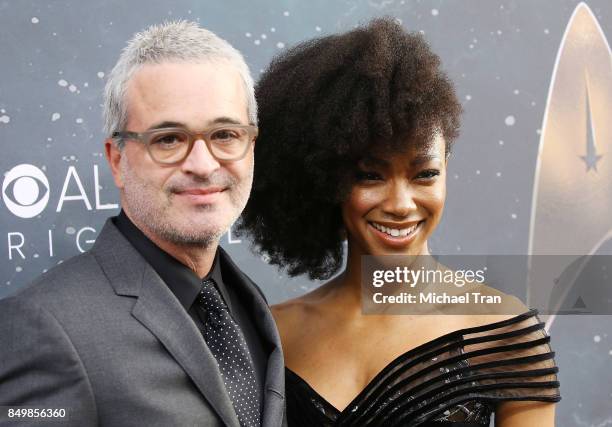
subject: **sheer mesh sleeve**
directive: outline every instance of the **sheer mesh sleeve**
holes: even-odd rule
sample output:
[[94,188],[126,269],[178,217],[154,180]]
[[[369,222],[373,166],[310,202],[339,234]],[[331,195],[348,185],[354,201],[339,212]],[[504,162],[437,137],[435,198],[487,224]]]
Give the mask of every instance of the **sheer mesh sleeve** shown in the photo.
[[[308,400],[329,423],[320,424],[332,426],[416,426],[435,421],[441,425],[489,425],[490,415],[496,404],[506,401],[530,400],[534,401],[557,402],[560,398],[554,355],[549,345],[550,339],[538,317],[535,309],[509,319],[472,328],[458,330],[422,345],[400,356],[383,369],[343,412],[335,410],[312,390]],[[288,387],[299,380],[292,374],[293,381],[288,381]],[[288,414],[291,419],[291,404],[288,400]]]

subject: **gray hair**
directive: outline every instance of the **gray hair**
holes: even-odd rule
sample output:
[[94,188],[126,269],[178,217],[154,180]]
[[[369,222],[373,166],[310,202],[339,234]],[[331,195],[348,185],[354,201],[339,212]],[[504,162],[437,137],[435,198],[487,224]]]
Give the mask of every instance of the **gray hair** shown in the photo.
[[243,81],[247,98],[247,109],[249,120],[253,125],[257,125],[257,107],[254,91],[254,84],[248,67],[242,55],[226,41],[222,39],[210,31],[200,27],[194,22],[181,20],[151,26],[140,33],[136,33],[123,50],[118,61],[110,73],[104,92],[103,113],[104,131],[109,138],[113,132],[124,130],[127,120],[127,105],[125,97],[129,81],[138,69],[146,64],[157,64],[169,61],[199,62],[217,59],[224,59],[237,68]]

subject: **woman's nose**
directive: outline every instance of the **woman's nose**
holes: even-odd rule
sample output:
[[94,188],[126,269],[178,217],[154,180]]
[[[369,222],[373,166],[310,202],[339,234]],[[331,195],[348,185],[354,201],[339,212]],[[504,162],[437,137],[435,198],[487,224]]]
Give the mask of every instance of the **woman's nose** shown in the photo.
[[388,213],[388,214],[398,218],[404,218],[410,215],[417,207],[414,198],[414,193],[408,184],[401,182],[396,182],[391,185],[387,193],[385,201],[382,206],[384,212]]

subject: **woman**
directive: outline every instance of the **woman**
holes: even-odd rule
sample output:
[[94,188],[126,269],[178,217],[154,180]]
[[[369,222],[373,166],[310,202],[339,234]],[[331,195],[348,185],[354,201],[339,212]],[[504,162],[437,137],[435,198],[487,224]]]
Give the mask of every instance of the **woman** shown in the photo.
[[287,411],[290,426],[381,425],[440,425],[473,426],[488,425],[492,411],[499,427],[550,426],[554,424],[554,404],[559,398],[553,358],[545,331],[534,313],[512,298],[506,299],[515,311],[518,304],[520,315],[363,315],[361,303],[360,267],[363,255],[429,255],[427,240],[440,221],[444,205],[447,158],[459,127],[460,106],[451,83],[440,69],[439,59],[419,34],[406,34],[397,23],[384,18],[344,34],[306,42],[275,58],[257,86],[261,132],[256,145],[254,188],[241,225],[272,262],[294,275],[307,273],[311,278],[328,279],[341,269],[345,239],[348,259],[344,271],[314,291],[272,308],[281,334],[286,363]]

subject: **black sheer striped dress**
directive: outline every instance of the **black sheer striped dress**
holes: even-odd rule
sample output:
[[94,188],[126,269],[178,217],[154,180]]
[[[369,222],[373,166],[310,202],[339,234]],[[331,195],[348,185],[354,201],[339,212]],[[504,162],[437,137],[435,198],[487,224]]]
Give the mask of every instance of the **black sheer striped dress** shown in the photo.
[[497,403],[508,401],[533,401],[558,402],[560,398],[554,355],[549,346],[550,339],[538,317],[535,309],[509,319],[472,328],[461,329],[439,337],[404,353],[387,365],[343,411],[339,411],[323,398],[300,377],[290,369],[286,369],[286,384],[288,427],[313,426],[428,426],[451,427],[488,426]]

